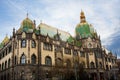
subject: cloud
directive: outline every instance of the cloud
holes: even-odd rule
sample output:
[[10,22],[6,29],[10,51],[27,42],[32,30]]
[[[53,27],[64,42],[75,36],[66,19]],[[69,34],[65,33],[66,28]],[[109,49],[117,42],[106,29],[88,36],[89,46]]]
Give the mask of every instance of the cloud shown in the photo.
[[[97,31],[101,38],[103,45],[109,46],[110,45],[114,42],[114,36],[120,35],[119,33],[118,35],[118,30],[120,27],[120,20],[119,13],[120,7],[118,6],[120,1],[118,0],[97,0],[96,1],[92,0],[88,1],[89,0],[58,0],[60,1],[52,0],[40,0],[36,1],[30,0],[29,2],[27,1],[20,1],[16,0],[12,1],[10,0],[6,0],[9,2],[5,2],[5,5],[8,9],[9,13],[6,15],[10,15],[11,16],[11,20],[8,19],[7,24],[1,24],[1,26],[5,26],[6,27],[8,31],[6,32],[4,32],[4,34],[8,32],[11,33],[11,29],[14,27],[18,29],[20,26],[20,24],[25,17],[27,12],[29,13],[29,16],[32,20],[35,19],[38,26],[40,24],[40,20],[42,20],[42,22],[47,24],[58,28],[68,32],[74,36],[75,34],[75,30],[74,32],[76,25],[80,22],[79,18],[81,9],[85,12],[86,18],[88,23],[92,24],[93,26]],[[1,38],[0,36],[0,40],[2,40],[3,34]],[[5,29],[4,27],[4,29],[3,32]],[[9,30],[10,28],[10,32]]]

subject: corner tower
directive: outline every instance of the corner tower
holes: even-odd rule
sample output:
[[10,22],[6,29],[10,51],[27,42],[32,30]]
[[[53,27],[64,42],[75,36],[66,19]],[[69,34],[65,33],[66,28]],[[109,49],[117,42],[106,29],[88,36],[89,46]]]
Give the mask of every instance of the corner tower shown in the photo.
[[81,11],[80,16],[80,23],[78,23],[75,29],[76,36],[76,40],[81,42],[82,43],[82,47],[85,48],[89,48],[87,47],[93,48],[97,47],[99,45],[100,47],[100,39],[97,34],[97,33],[91,24],[88,24],[87,20],[86,22],[86,18],[85,15],[83,11]]

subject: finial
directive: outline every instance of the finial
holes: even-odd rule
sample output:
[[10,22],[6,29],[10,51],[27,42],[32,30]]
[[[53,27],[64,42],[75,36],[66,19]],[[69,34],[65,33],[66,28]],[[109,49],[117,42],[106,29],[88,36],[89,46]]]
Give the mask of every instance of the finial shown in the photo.
[[38,26],[39,30],[39,35],[41,32],[41,28],[39,27]]
[[15,28],[13,28],[13,36],[15,39]]
[[15,31],[15,28],[13,28],[13,31]]
[[29,16],[28,11],[26,15],[27,15],[27,19],[28,18],[28,14]]
[[35,28],[36,26],[36,21],[34,20],[33,20]]
[[40,20],[40,23],[42,23],[42,20]]
[[81,13],[84,13],[82,9],[81,8]]
[[57,30],[57,35],[58,33],[58,28]]
[[8,36],[7,32],[6,34],[6,38]]
[[83,11],[81,9],[80,18],[80,23],[85,23],[86,21],[85,16]]

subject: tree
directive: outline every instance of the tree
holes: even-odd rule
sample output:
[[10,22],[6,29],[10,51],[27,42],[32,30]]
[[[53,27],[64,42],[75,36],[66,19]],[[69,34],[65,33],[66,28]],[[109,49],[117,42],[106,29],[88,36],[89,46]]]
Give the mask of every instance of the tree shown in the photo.
[[83,67],[83,65],[81,63],[78,68],[78,80],[89,80],[89,77],[87,73]]

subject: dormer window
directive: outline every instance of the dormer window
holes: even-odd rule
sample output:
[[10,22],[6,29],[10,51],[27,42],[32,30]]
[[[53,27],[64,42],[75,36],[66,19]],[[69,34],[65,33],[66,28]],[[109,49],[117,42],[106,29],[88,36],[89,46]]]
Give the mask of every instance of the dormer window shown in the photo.
[[22,40],[21,41],[21,46],[22,48],[26,47],[26,40],[24,39]]

